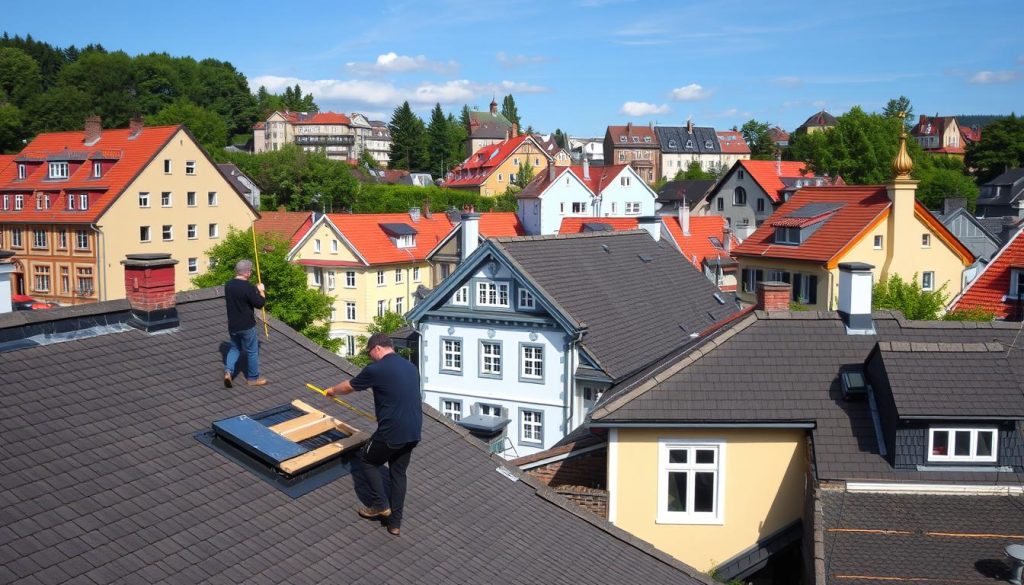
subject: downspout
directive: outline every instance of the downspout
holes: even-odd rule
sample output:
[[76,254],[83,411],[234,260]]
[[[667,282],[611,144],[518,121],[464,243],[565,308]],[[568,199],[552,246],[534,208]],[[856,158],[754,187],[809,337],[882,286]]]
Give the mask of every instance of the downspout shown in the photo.
[[566,360],[566,376],[567,388],[565,392],[566,396],[565,400],[567,416],[563,421],[565,428],[565,436],[571,432],[570,425],[574,419],[575,393],[575,382],[574,373],[576,368],[575,364],[578,360],[576,357],[578,350],[578,345],[582,338],[582,332],[578,332],[573,340],[569,342],[568,357]]
[[[105,277],[106,271],[105,256],[105,238],[102,237],[103,233],[98,225],[90,222],[89,226],[96,234],[97,263],[100,272],[97,276],[102,284],[102,297],[97,300],[102,301],[107,300],[107,283]],[[103,242],[103,246],[101,248],[101,242]]]

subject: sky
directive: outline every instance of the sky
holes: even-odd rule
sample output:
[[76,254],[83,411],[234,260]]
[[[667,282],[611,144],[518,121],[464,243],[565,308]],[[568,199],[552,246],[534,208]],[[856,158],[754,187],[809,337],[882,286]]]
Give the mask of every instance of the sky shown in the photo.
[[1019,114],[1024,87],[1024,44],[1018,32],[1024,9],[1021,0],[675,0],[517,0],[513,3],[466,0],[327,2],[280,3],[184,0],[148,9],[139,1],[55,2],[41,11],[31,3],[17,2],[5,7],[0,29],[60,46],[96,44],[133,55],[156,52],[229,61],[248,78],[254,92],[262,84],[275,93],[297,83],[326,111],[359,112],[388,121],[395,106],[406,100],[425,118],[435,103],[456,114],[464,104],[486,111],[492,97],[513,93],[523,123],[545,133],[559,128],[577,137],[601,137],[609,124],[683,125],[689,118],[697,125],[727,129],[754,118],[791,131],[821,108],[838,115],[855,105],[878,112],[891,97],[908,96],[916,114]]

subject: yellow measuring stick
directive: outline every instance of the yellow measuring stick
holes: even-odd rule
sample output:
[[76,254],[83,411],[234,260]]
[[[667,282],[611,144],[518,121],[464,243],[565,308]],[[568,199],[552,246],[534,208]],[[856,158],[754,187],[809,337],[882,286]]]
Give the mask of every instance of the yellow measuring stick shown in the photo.
[[345,401],[332,396],[327,396],[326,391],[314,385],[307,383],[305,386],[311,390],[331,399],[357,414],[375,422],[377,420],[375,416],[367,412],[357,408]]

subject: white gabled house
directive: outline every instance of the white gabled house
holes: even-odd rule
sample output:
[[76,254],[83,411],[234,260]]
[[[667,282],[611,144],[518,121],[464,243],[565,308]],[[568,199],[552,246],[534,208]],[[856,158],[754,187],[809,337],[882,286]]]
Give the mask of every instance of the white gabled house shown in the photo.
[[[525,456],[551,447],[582,423],[605,389],[700,336],[702,330],[737,311],[697,269],[681,259],[675,246],[660,240],[656,222],[641,222],[651,229],[552,236],[507,237],[488,239],[476,248],[478,213],[462,215],[462,250],[467,256],[456,270],[406,315],[419,334],[419,363],[423,400],[490,444],[493,451],[507,457]],[[679,301],[668,304],[650,302],[650,298],[671,298]],[[628,311],[613,310],[608,304],[613,298],[616,306],[629,306]]]
[[560,167],[549,165],[546,173],[539,174],[518,196],[518,215],[527,233],[533,235],[550,235],[557,234],[563,218],[570,217],[635,217],[655,215],[657,195],[629,164],[603,167],[591,167],[586,159],[583,165]]

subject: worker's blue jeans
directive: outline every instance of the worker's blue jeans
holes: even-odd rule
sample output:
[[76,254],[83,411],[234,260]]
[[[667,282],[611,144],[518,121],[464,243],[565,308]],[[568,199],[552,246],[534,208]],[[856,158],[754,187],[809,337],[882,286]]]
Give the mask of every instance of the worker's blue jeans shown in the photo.
[[230,332],[231,344],[226,357],[225,372],[229,375],[234,376],[235,367],[240,355],[244,353],[246,357],[246,380],[255,380],[259,378],[259,347],[257,330],[255,326],[246,330]]

